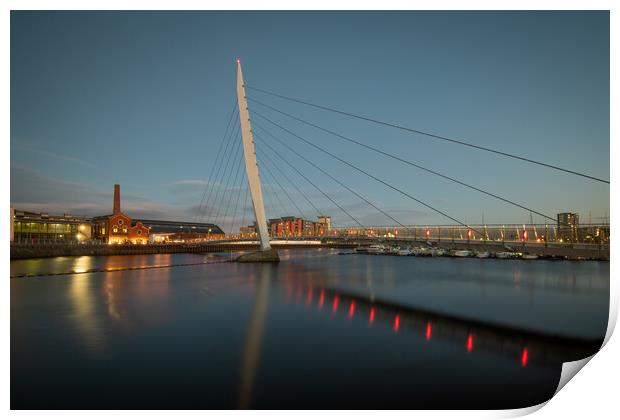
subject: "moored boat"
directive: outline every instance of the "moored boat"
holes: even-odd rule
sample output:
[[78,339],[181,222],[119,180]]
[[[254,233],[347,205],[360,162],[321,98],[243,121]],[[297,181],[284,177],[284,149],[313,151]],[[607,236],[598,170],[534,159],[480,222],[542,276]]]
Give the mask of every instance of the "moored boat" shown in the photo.
[[470,257],[472,254],[472,252],[468,250],[454,250],[452,254],[453,256],[458,257]]
[[377,255],[386,253],[386,250],[384,246],[382,245],[370,245],[368,248],[368,253]]
[[489,258],[490,254],[490,252],[486,251],[480,251],[476,253],[476,257],[479,258]]
[[521,257],[522,259],[527,260],[534,260],[539,258],[539,256],[535,254],[531,254],[527,253],[528,254],[522,254]]
[[445,255],[445,250],[441,248],[433,248],[432,251],[432,256],[440,257]]
[[512,252],[504,251],[500,251],[495,254],[496,258],[502,259],[506,259],[515,258],[516,254]]

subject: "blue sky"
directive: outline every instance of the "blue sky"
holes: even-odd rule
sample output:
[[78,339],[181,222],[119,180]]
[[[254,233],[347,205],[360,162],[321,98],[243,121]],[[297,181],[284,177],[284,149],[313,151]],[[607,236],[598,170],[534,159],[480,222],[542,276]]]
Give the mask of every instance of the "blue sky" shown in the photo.
[[[605,12],[113,12],[11,12],[11,203],[18,208],[87,215],[107,214],[111,211],[113,183],[121,183],[124,210],[132,216],[172,219],[194,219],[235,99],[235,59],[240,56],[247,84],[313,102],[528,157],[609,179],[609,14]],[[312,122],[551,215],[561,211],[577,211],[586,222],[590,213],[595,221],[609,212],[609,185],[348,118],[249,91],[247,95]],[[530,213],[352,145],[249,103],[252,109],[466,223],[480,223],[483,212],[487,223],[525,223]],[[283,141],[406,224],[428,224],[452,222],[271,127]],[[285,157],[365,225],[378,225],[394,223],[285,150]],[[338,225],[352,224],[351,220],[283,163],[279,166],[294,180],[320,210],[332,215]],[[265,185],[268,217],[298,213],[284,194]],[[308,217],[316,213],[293,188],[286,188]],[[281,211],[275,203],[278,197],[285,203]],[[259,165],[269,165],[259,152]],[[257,115],[252,119],[267,127]]]

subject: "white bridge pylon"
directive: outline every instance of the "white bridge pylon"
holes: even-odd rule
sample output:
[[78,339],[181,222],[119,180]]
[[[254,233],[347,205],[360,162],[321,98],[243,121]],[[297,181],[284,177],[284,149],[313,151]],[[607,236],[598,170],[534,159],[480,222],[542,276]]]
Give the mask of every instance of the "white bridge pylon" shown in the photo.
[[237,59],[237,93],[239,112],[246,171],[254,212],[260,243],[260,251],[267,251],[271,249],[266,221],[266,217],[258,167],[256,157],[253,135],[244,85],[243,76],[240,61],[241,60]]

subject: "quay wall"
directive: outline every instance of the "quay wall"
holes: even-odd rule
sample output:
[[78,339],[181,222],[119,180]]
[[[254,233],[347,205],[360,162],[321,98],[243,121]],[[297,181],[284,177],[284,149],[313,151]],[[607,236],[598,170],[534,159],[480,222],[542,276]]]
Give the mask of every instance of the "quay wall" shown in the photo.
[[[124,245],[102,245],[24,244],[11,244],[10,251],[10,259],[42,258],[66,256],[99,256],[186,253],[199,253],[258,250],[258,245],[245,243],[208,243],[196,245],[174,244]],[[536,254],[542,257],[554,257],[574,259],[586,259],[609,260],[610,256],[609,246],[601,246],[581,244],[570,245],[552,244],[513,243],[489,242],[474,242],[428,241],[406,239],[408,240],[397,240],[379,241],[385,244],[405,246],[428,246],[429,244],[446,249],[468,249],[474,251],[483,251],[496,252],[508,250],[519,252]],[[274,249],[313,248],[330,248],[351,249],[361,245],[367,245],[378,242],[370,240],[349,240],[345,241],[331,241],[326,243],[272,244]]]
[[[68,256],[101,256],[124,255],[162,254],[179,253],[202,253],[236,251],[251,251],[260,249],[257,244],[233,244],[204,244],[192,246],[177,244],[121,245],[67,245],[59,244],[39,245],[11,244],[10,255],[11,260],[16,259],[41,258]],[[289,248],[353,248],[357,245],[351,243],[332,243],[328,244],[273,244],[272,247],[276,249]]]

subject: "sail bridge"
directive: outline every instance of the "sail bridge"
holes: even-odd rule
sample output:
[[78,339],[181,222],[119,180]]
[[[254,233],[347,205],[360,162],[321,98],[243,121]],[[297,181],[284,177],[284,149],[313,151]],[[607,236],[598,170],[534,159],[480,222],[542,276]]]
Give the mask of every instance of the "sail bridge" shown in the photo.
[[269,233],[267,227],[263,196],[261,187],[259,171],[257,163],[250,117],[245,90],[242,70],[240,60],[237,58],[237,98],[239,113],[241,132],[246,173],[254,212],[258,236],[260,243],[260,251],[243,255],[238,258],[238,262],[276,262],[280,260],[277,251],[271,248],[269,241]]
[[[462,179],[459,174],[417,162],[408,157],[406,150],[390,151],[387,144],[369,133],[369,139],[353,137],[346,133],[324,126],[319,117],[329,115],[410,135],[456,148],[466,148],[489,157],[508,160],[583,179],[606,188],[609,180],[568,168],[450,137],[423,131],[406,125],[355,113],[245,84],[240,61],[237,60],[237,101],[231,108],[227,126],[219,146],[198,211],[197,220],[207,214],[210,221],[222,226],[227,233],[217,245],[234,248],[260,246],[259,251],[242,256],[239,261],[279,261],[278,253],[270,246],[333,246],[352,247],[354,243],[389,242],[394,246],[441,246],[447,249],[489,252],[516,251],[530,254],[576,258],[609,258],[609,223],[579,224],[578,215],[572,212],[554,213],[552,201],[545,210],[512,197],[511,190],[491,190]],[[472,205],[486,205],[477,197],[493,200],[528,216],[527,223],[486,224],[487,211],[481,206],[482,225],[469,224],[459,213],[460,206],[442,207],[415,191],[416,184],[405,177],[398,181],[387,178],[374,167],[365,167],[349,158],[359,151],[369,153],[410,173],[412,177],[419,173],[456,185],[465,192]],[[375,196],[384,190],[407,203],[398,214],[384,206]],[[430,225],[412,222],[413,212],[422,210],[440,218]],[[350,184],[352,175],[368,181],[368,193]],[[307,120],[303,109],[313,109],[312,120]],[[371,216],[375,225],[363,224]],[[253,106],[251,120],[248,102]]]

